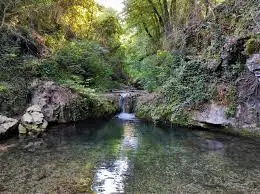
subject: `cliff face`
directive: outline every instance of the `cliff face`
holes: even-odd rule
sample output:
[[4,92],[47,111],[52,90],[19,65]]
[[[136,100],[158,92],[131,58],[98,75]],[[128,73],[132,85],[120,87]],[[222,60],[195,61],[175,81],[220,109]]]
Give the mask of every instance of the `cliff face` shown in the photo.
[[260,0],[228,0],[214,9],[210,16],[203,21],[187,28],[183,30],[184,38],[173,51],[183,55],[186,61],[197,61],[211,72],[208,84],[208,90],[213,90],[212,95],[208,101],[196,107],[185,107],[182,113],[177,108],[165,105],[163,108],[156,108],[162,103],[167,103],[163,100],[163,96],[155,97],[151,100],[150,97],[140,98],[136,108],[137,114],[141,117],[150,119],[159,122],[175,124],[181,124],[206,127],[221,126],[236,132],[246,134],[260,134],[260,117],[260,95],[259,90],[260,86],[259,82],[260,72]]
[[[209,68],[213,68],[218,75],[216,78],[216,87],[218,88],[215,95],[209,104],[204,105],[205,110],[209,112],[215,111],[222,107],[225,114],[221,116],[215,114],[215,117],[226,117],[226,121],[220,124],[226,125],[227,124],[238,131],[246,131],[260,134],[259,121],[260,106],[259,83],[259,77],[260,57],[259,53],[260,45],[260,0],[247,1],[237,0],[230,0],[217,7],[214,11],[213,15],[193,29],[191,29],[193,37],[197,37],[201,40],[195,41],[200,44],[193,44],[193,40],[187,46],[191,52],[190,54],[193,56],[198,54],[206,61]],[[234,91],[231,97],[229,91]],[[217,103],[219,106],[212,106]],[[210,117],[211,113],[206,115]],[[224,102],[227,97],[228,101]]]
[[224,51],[233,48],[233,53],[241,51],[244,43],[252,36],[259,34],[260,30],[260,15],[259,11],[260,5],[260,0],[228,0],[216,7],[208,18],[201,22],[186,28],[184,32],[186,36],[183,47],[187,55],[201,55],[206,56],[209,58],[216,57],[216,55],[220,55]]

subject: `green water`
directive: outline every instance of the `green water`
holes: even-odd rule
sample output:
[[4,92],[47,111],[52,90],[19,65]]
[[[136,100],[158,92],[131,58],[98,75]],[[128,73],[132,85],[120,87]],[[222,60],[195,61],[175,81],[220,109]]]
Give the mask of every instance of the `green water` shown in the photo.
[[47,134],[38,140],[19,140],[15,138],[0,143],[0,194],[15,193],[100,193],[260,193],[260,140],[236,137],[202,131],[173,128],[159,128],[151,124],[135,121],[123,121],[115,118],[107,121],[88,121],[75,124],[52,127]]

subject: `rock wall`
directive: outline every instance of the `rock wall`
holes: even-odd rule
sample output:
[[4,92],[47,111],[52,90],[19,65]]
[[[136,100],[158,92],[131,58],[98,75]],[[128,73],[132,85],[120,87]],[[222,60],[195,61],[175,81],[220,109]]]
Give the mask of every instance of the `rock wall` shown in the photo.
[[55,83],[51,81],[46,81],[48,82],[41,82],[35,85],[32,90],[32,95],[31,104],[34,105],[38,105],[41,109],[44,115],[46,120],[49,122],[66,122],[71,120],[69,118],[65,118],[64,114],[64,110],[66,106],[70,105],[74,100],[78,98],[78,95],[74,93],[69,89],[58,85]]
[[117,96],[111,95],[102,95],[91,97],[93,96],[87,96],[81,95],[67,88],[50,81],[45,82],[39,82],[33,87],[32,92],[31,104],[40,106],[45,117],[48,122],[52,122],[65,123],[73,121],[83,120],[88,118],[105,117],[109,116],[117,112],[119,108],[118,105],[118,100]]
[[117,112],[119,112],[118,94],[109,93],[107,94],[101,94],[83,95],[63,86],[51,81],[43,81],[35,80],[29,89],[31,92],[27,107],[25,104],[24,110],[26,109],[23,115],[19,115],[20,121],[2,116],[0,114],[0,139],[8,136],[8,134],[13,135],[18,132],[18,125],[20,122],[19,129],[20,135],[38,135],[46,130],[48,123],[66,123],[73,122],[90,118],[101,118],[113,116]]
[[[253,102],[249,103],[242,102],[235,106],[236,110],[235,115],[231,117],[227,114],[229,109],[226,105],[220,104],[217,102],[212,101],[204,104],[199,109],[193,110],[188,108],[184,111],[179,111],[174,107],[168,106],[160,99],[163,99],[161,94],[152,93],[150,94],[145,94],[137,98],[136,102],[135,111],[137,116],[142,119],[161,124],[172,125],[180,125],[194,128],[201,127],[209,130],[218,131],[246,136],[260,136],[259,118],[258,107],[260,103],[253,104]],[[178,115],[176,120],[176,111]]]

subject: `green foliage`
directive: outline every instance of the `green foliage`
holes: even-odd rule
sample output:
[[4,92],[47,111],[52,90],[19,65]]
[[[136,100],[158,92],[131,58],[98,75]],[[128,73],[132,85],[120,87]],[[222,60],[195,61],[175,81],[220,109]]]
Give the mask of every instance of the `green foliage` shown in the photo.
[[234,87],[233,87],[229,89],[226,96],[227,103],[231,104],[235,103],[238,97],[238,92],[236,88]]
[[66,79],[63,79],[59,80],[59,83],[71,89],[80,94],[88,96],[96,96],[95,91],[94,89],[89,88],[89,85],[88,80],[84,80],[84,81],[78,76],[72,76]]
[[207,85],[210,81],[210,76],[211,72],[207,69],[203,67],[203,64],[198,61],[192,61],[186,62],[180,57],[169,53],[164,51],[157,51],[157,53],[149,56],[145,58],[141,61],[134,61],[130,63],[129,72],[134,78],[133,79],[138,81],[146,90],[151,91],[156,91],[160,90],[164,94],[166,99],[170,102],[173,101],[181,103],[193,104],[197,104],[205,101],[209,99],[211,95],[211,91],[208,90]]
[[6,89],[3,85],[0,84],[0,93],[5,93]]
[[163,87],[163,92],[168,100],[172,100],[187,104],[188,105],[198,104],[207,101],[211,96],[211,92],[208,88],[208,84],[210,83],[210,71],[202,66],[201,62],[195,61],[186,62],[181,59],[179,67],[174,66],[169,69],[175,69],[166,77],[169,77],[165,83]]
[[122,32],[121,26],[119,22],[119,20],[116,14],[113,10],[104,10],[98,14],[93,23],[93,37],[96,41],[97,40],[106,46],[113,47],[111,48],[118,46],[119,42],[119,37]]
[[89,80],[89,84],[92,86],[101,86],[111,81],[111,76],[113,72],[112,68],[112,64],[109,63],[109,59],[106,52],[109,52],[98,44],[94,42],[84,41],[75,41],[70,43],[62,49],[56,53],[54,59],[58,64],[59,68],[69,73],[70,74],[80,76],[84,80]]
[[246,53],[248,55],[250,55],[255,53],[260,50],[260,38],[252,38],[250,39],[246,42],[245,54]]
[[58,64],[54,61],[50,60],[45,60],[38,66],[37,70],[37,74],[41,77],[53,77],[53,78],[59,74],[60,73],[58,68]]
[[164,48],[168,50],[172,47],[171,43],[176,39],[181,40],[181,32],[183,28],[190,24],[193,24],[200,21],[210,14],[212,14],[212,7],[213,7],[222,2],[222,0],[217,1],[213,0],[207,0],[209,1],[201,0],[194,1],[186,0],[167,0],[162,1],[158,0],[127,0],[123,2],[125,3],[126,20],[129,28],[134,28],[137,34],[143,33],[148,37],[154,41],[161,44]]
[[232,105],[228,106],[228,108],[225,113],[225,115],[228,117],[226,118],[235,117],[236,113],[236,105],[234,104],[230,104]]
[[175,102],[171,102],[171,103],[164,98],[156,98],[156,97],[152,100],[148,102],[146,101],[141,101],[137,103],[136,108],[136,113],[139,118],[150,120],[156,123],[161,123],[169,125],[169,124],[173,124],[188,125],[190,121],[190,116],[188,111],[182,105]]
[[236,104],[238,96],[238,92],[236,88],[235,87],[231,87],[228,91],[225,98],[226,98],[225,101],[226,99],[226,104],[228,105],[227,109],[225,113],[228,118],[230,117],[234,117],[236,116],[237,106]]
[[119,81],[120,77],[114,77],[117,73],[118,69],[120,69],[119,65],[121,61],[121,56],[119,56],[117,52],[111,52],[106,48],[102,46],[98,43],[92,41],[82,40],[80,41],[76,41],[68,42],[50,58],[42,60],[39,60],[32,66],[36,75],[40,77],[49,78],[53,79],[62,84],[64,84],[76,90],[84,92],[85,90],[89,90],[89,88],[97,88],[100,90],[107,90],[114,86],[115,82]]
[[137,104],[137,115],[143,118],[147,118],[152,120],[155,122],[160,122],[180,124],[186,124],[190,123],[189,108],[196,108],[201,104],[211,99],[213,91],[209,87],[213,80],[213,76],[211,71],[204,66],[206,65],[199,61],[186,61],[179,56],[163,51],[157,51],[157,53],[144,58],[142,61],[130,63],[130,68],[133,76],[137,76],[133,79],[138,79],[140,84],[146,89],[150,91],[160,92],[162,94],[161,98],[157,98],[148,103],[145,102]]

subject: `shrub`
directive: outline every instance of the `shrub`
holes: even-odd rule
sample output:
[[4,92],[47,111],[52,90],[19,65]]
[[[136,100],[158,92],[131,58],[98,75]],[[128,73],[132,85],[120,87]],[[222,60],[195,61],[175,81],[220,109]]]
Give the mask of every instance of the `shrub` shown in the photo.
[[113,72],[112,66],[109,62],[106,49],[101,47],[100,45],[94,42],[84,41],[80,42],[76,41],[70,43],[62,49],[55,54],[55,60],[58,64],[59,68],[64,70],[73,75],[81,76],[83,80],[91,80],[89,84],[93,86],[98,86],[106,83],[107,82],[111,81],[111,76]]
[[146,90],[151,91],[161,91],[164,95],[166,99],[170,102],[176,101],[182,103],[184,102],[188,104],[197,104],[204,101],[208,100],[211,96],[211,92],[208,88],[208,83],[210,82],[210,78],[211,72],[203,66],[201,62],[197,61],[193,61],[185,62],[181,57],[173,55],[167,52],[162,51],[158,51],[157,53],[146,58],[140,62],[138,67],[133,65],[133,68],[138,72],[134,74],[139,82]]
[[58,65],[55,61],[49,60],[44,60],[38,67],[37,71],[38,75],[40,75],[42,77],[53,77],[53,78],[58,75],[59,75],[59,72]]

